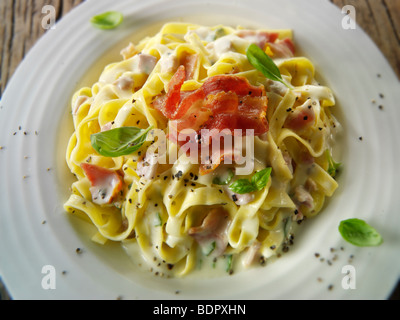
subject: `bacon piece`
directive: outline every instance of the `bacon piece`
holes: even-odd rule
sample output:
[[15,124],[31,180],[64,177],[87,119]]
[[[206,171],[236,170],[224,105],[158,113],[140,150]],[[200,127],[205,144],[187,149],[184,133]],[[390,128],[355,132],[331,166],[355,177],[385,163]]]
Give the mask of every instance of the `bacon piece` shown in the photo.
[[287,38],[285,38],[285,39],[277,41],[276,43],[268,43],[268,46],[270,50],[271,50],[273,54],[273,58],[289,58],[294,56],[295,52],[295,47],[291,39]]
[[82,163],[81,167],[84,171],[85,175],[89,180],[91,184],[90,193],[91,191],[93,202],[100,205],[112,203],[117,195],[122,189],[122,180],[120,176],[114,171],[92,164],[86,163]]
[[[210,173],[216,169],[223,161],[228,161],[232,163],[241,159],[241,153],[237,150],[230,148],[226,150],[222,144],[219,151],[215,152],[211,152],[214,150],[209,150],[212,151],[207,153],[211,154],[210,159],[201,159],[201,163],[199,167],[199,171],[200,175],[204,175]],[[204,146],[201,148],[207,148],[211,149],[212,148],[208,145]]]
[[197,64],[198,60],[198,54],[192,54],[185,52],[181,57],[180,61],[180,65],[183,65],[185,68],[185,80],[188,80],[193,79]]
[[214,114],[227,113],[235,113],[238,111],[239,101],[238,95],[231,91],[227,92],[221,91],[215,94],[211,94],[207,97],[206,104],[206,108],[209,108]]
[[132,90],[133,86],[134,86],[134,82],[132,78],[128,76],[124,75],[124,76],[119,77],[113,84],[117,86],[120,90]]
[[107,123],[102,126],[101,127],[101,132],[107,131],[111,130],[113,125],[113,121],[111,121]]
[[169,118],[174,120],[175,119],[181,119],[189,112],[187,111],[197,103],[198,104],[198,108],[201,108],[203,101],[205,97],[204,92],[200,89],[183,95],[182,94],[182,99],[180,103],[176,107],[175,111]]
[[215,111],[213,117],[208,120],[202,127],[206,129],[216,129],[221,131],[227,128],[231,130],[238,129],[242,130],[242,136],[246,129],[253,129],[256,136],[260,135],[268,131],[268,124],[266,117],[267,100],[266,96],[256,98],[247,96],[241,97],[236,96],[236,98],[232,97],[230,93],[224,95],[221,93],[213,97],[217,100],[212,102],[212,110]]
[[181,94],[180,93],[181,87],[185,81],[186,75],[185,68],[184,66],[180,66],[170,81],[167,88],[167,92],[166,96],[162,97],[153,104],[155,108],[156,108],[163,113],[165,117],[170,118],[174,115],[177,106],[180,101]]
[[207,79],[202,86],[205,96],[223,91],[226,92],[231,91],[235,93],[240,96],[248,95],[255,96],[262,96],[265,90],[263,86],[258,86],[258,87],[251,85],[245,77],[243,77],[232,75],[217,75]]
[[201,225],[197,227],[193,227],[188,230],[188,234],[194,238],[199,244],[202,247],[210,246],[214,244],[211,252],[206,253],[208,254],[217,257],[223,254],[228,244],[227,231],[228,227],[230,223],[229,215],[226,211],[221,208],[215,208],[210,211],[204,219]]
[[120,51],[120,53],[122,56],[124,60],[126,60],[132,57],[138,53],[139,52],[136,48],[132,43],[128,43],[130,44],[125,48]]
[[298,107],[294,110],[294,111],[290,113],[285,121],[285,127],[291,129],[295,131],[301,131],[306,129],[313,125],[315,121],[315,113],[311,105],[307,103],[303,105]]
[[159,163],[158,158],[158,154],[152,153],[146,153],[146,156],[141,160],[137,162],[137,167],[136,172],[139,176],[144,178],[148,180],[151,180],[155,178]]
[[159,62],[160,64],[161,69],[161,73],[169,73],[176,72],[179,66],[180,65],[176,55],[174,54],[168,54],[166,55],[162,55],[162,56]]
[[78,96],[72,109],[72,114],[75,115],[77,114],[79,109],[89,98],[90,97],[83,95],[79,95],[81,96]]
[[294,198],[296,203],[303,205],[310,209],[313,209],[314,207],[314,202],[313,198],[310,193],[303,185],[300,185],[296,187],[294,191]]
[[[208,101],[210,106],[205,106],[213,110],[212,105],[221,100],[224,96],[219,93],[223,92],[226,93],[231,92],[239,96],[251,95],[253,97],[261,97],[265,92],[263,87],[258,87],[250,85],[246,78],[232,75],[219,75],[207,79],[199,89],[193,92],[186,94],[179,104],[174,105],[176,110],[168,116],[169,119],[180,119],[185,115],[193,104],[199,101],[203,101],[211,95],[217,95],[217,97]],[[167,110],[172,109],[170,101],[165,101],[164,106]],[[231,99],[233,94],[228,94]],[[184,77],[181,74],[180,77]]]
[[244,256],[243,263],[243,264],[245,267],[249,267],[256,259],[260,255],[261,243],[257,240],[253,242],[253,243],[247,250]]
[[143,53],[139,53],[139,54],[135,56],[136,62],[136,66],[137,70],[139,73],[143,73],[148,75],[151,73],[155,66],[157,62],[157,58],[152,55]]
[[[159,110],[168,118],[174,122],[170,124],[169,138],[181,145],[189,140],[194,140],[190,143],[201,143],[201,147],[210,146],[214,135],[208,136],[205,141],[201,135],[201,129],[214,130],[218,133],[228,128],[233,135],[236,128],[242,130],[241,135],[246,134],[247,129],[254,129],[254,135],[258,136],[268,131],[268,123],[266,117],[267,103],[268,101],[264,86],[252,86],[245,77],[230,75],[220,75],[208,78],[199,89],[191,92],[178,92],[184,80],[184,67],[180,67],[172,79],[166,97],[153,103],[154,107]],[[220,154],[211,165],[201,166],[201,173],[205,174],[213,170],[227,157],[232,157],[232,152],[222,148]],[[186,129],[192,129],[200,135],[200,139],[189,138],[184,141],[178,141],[179,133]]]

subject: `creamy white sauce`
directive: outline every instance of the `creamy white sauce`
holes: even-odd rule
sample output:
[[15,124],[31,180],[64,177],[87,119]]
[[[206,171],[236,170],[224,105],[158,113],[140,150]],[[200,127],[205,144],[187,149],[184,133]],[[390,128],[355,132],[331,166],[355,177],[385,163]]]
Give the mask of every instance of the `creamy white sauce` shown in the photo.
[[177,57],[176,54],[175,54],[167,52],[161,56],[159,63],[160,65],[160,69],[161,73],[172,73],[176,71],[179,66],[179,62]]

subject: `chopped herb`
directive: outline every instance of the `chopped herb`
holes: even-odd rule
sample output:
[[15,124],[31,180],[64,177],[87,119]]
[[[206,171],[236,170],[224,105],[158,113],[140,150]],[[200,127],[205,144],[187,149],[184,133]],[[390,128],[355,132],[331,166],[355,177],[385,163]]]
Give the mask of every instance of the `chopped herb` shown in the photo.
[[159,212],[158,212],[156,216],[157,217],[157,221],[155,225],[153,226],[158,227],[162,226],[162,219]]
[[226,35],[226,33],[224,29],[222,28],[217,28],[219,29],[215,30],[215,37],[214,41],[215,40],[222,37]]
[[214,240],[211,244],[210,248],[209,248],[205,254],[207,256],[211,255],[211,253],[215,250],[216,246],[216,242]]
[[227,256],[227,263],[226,272],[230,272],[232,269],[232,265],[233,255],[231,254]]
[[230,169],[229,169],[226,174],[221,177],[219,176],[214,177],[213,181],[213,184],[221,185],[225,185],[229,184],[232,179],[234,176],[234,172]]
[[331,154],[328,149],[327,149],[325,153],[328,161],[328,168],[327,172],[334,178],[338,170],[341,165],[341,163],[336,163],[333,159]]

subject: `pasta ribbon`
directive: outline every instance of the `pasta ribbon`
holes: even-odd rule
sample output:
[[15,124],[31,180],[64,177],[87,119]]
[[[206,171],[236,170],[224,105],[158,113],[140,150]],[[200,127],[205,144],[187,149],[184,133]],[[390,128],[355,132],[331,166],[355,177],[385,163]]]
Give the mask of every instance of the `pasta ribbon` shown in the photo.
[[[65,210],[80,217],[96,228],[91,240],[101,245],[109,241],[120,242],[135,263],[145,266],[157,275],[181,277],[203,270],[220,270],[232,272],[285,251],[298,222],[318,215],[339,185],[329,173],[325,153],[334,147],[334,137],[339,126],[332,112],[335,102],[332,91],[315,80],[315,67],[308,58],[296,55],[292,30],[251,30],[220,25],[210,27],[193,24],[172,22],[165,24],[158,33],[126,48],[121,52],[123,59],[105,67],[98,81],[91,86],[79,89],[71,98],[71,111],[74,128],[66,150],[66,162],[76,181],[72,184],[70,197],[64,205]],[[130,154],[101,155],[94,149],[92,136],[107,132],[124,134],[123,127],[135,127],[147,131],[146,139]],[[290,89],[279,82],[268,79],[247,60],[246,51],[250,44],[256,44],[273,60]],[[103,139],[102,143],[116,144],[128,138],[116,135],[113,141]],[[217,150],[210,147],[217,138],[220,143]],[[225,135],[217,135],[223,128],[228,130]],[[270,175],[263,175],[266,168],[271,168]],[[132,136],[131,147],[136,144]]]

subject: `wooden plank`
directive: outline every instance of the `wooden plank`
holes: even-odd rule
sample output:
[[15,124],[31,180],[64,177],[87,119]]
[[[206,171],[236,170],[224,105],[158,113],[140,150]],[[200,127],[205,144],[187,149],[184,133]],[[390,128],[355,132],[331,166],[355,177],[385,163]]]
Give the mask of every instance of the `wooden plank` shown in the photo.
[[6,0],[4,1],[0,1],[0,19],[4,22],[1,25],[0,34],[2,39],[0,43],[1,55],[0,68],[1,66],[0,79],[0,94],[2,93],[7,82],[12,72],[10,69],[10,55],[12,44],[13,39],[14,19],[14,10],[12,0]]
[[363,29],[377,46],[386,58],[400,80],[400,1],[396,0],[330,0],[341,9],[345,5],[353,5],[356,11],[356,21],[359,27]]
[[21,0],[0,0],[0,19],[2,19],[2,23],[0,23],[0,32],[1,40],[0,44],[1,56],[0,65],[1,69],[0,78],[0,97],[5,88],[7,83],[24,57],[37,41],[47,30],[42,27],[42,21],[45,17],[47,13],[43,13],[42,10],[45,5],[51,5],[55,8],[57,21],[80,3],[84,2],[84,0],[37,0],[33,1]]

